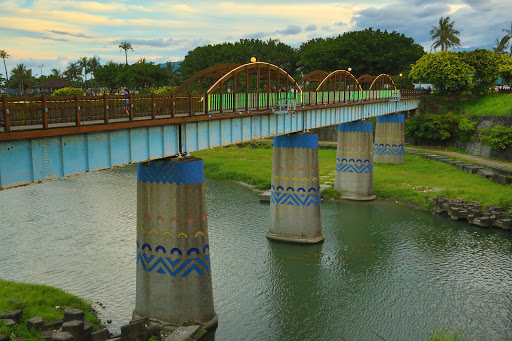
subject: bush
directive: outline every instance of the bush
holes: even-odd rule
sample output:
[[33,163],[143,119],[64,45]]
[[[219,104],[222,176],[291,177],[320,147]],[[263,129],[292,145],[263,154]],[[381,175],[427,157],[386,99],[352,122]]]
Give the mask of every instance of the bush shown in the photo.
[[491,129],[487,129],[483,130],[480,138],[483,143],[489,146],[492,150],[496,151],[500,151],[512,146],[512,127],[509,127],[501,125],[496,125]]
[[166,86],[161,88],[160,88],[154,91],[155,94],[158,95],[169,95],[173,93],[177,88],[177,86]]
[[466,117],[462,117],[459,122],[458,126],[459,134],[458,134],[462,141],[468,141],[474,133],[476,129],[476,125],[478,124],[478,121],[474,121],[469,119]]
[[71,87],[66,87],[55,91],[50,95],[53,96],[72,96],[77,95],[81,96],[85,95],[85,93],[82,89]]
[[461,116],[450,112],[444,115],[425,114],[406,122],[405,129],[406,135],[412,137],[417,137],[429,140],[438,141],[444,141],[458,134],[459,130],[459,123]]

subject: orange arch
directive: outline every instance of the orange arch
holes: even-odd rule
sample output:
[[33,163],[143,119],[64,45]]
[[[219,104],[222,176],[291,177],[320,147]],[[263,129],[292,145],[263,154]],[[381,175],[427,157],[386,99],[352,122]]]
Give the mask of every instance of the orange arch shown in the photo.
[[246,73],[250,75],[256,75],[256,77],[264,81],[267,80],[271,80],[278,81],[284,78],[284,80],[294,88],[298,92],[302,94],[302,90],[295,80],[285,71],[279,67],[275,65],[269,63],[263,62],[254,62],[239,66],[226,73],[223,77],[220,78],[208,89],[207,94],[212,94],[222,85],[227,81],[241,73]]
[[380,74],[380,75],[376,77],[374,81],[372,83],[369,89],[372,90],[397,90],[394,82],[390,76],[386,74]]
[[[363,91],[358,81],[349,71],[343,70],[337,70],[332,72],[328,75],[328,76],[324,78],[317,88],[316,91],[321,91],[321,89],[327,85],[328,87],[329,85],[331,80],[334,79],[335,83],[337,82],[341,82],[342,78],[343,79],[345,84],[347,80],[352,80],[356,86],[359,91]],[[346,85],[344,84],[345,89],[346,89]]]

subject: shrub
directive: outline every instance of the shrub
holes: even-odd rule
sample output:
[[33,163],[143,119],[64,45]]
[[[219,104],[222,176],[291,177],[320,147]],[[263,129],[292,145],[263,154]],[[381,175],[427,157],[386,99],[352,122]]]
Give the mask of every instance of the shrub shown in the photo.
[[50,95],[53,96],[72,96],[77,95],[81,96],[86,94],[85,93],[82,89],[71,87],[66,87],[55,91]]
[[496,151],[500,151],[512,146],[512,127],[509,127],[501,125],[496,125],[491,129],[487,129],[483,130],[480,138],[483,143],[489,146],[492,150]]
[[458,134],[462,141],[466,141],[470,139],[473,135],[476,129],[476,125],[478,124],[478,121],[474,121],[466,117],[462,117],[459,122],[458,126],[459,134]]
[[459,130],[458,125],[459,127],[460,116],[450,112],[445,115],[425,114],[406,122],[405,131],[407,136],[423,138],[424,139],[438,141],[444,141],[458,134]]
[[166,86],[161,88],[160,88],[154,91],[155,94],[158,95],[169,95],[173,93],[177,88],[177,86]]

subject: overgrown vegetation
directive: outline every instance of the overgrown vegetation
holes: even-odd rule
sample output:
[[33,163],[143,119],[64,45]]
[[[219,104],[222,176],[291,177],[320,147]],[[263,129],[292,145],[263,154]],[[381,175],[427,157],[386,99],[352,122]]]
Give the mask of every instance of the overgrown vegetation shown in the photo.
[[22,319],[16,327],[10,328],[6,326],[0,326],[0,334],[10,335],[12,340],[37,340],[40,332],[27,328],[26,321],[30,318],[37,316],[43,317],[46,322],[63,318],[63,308],[58,309],[57,307],[71,307],[83,310],[85,314],[85,320],[93,324],[95,331],[101,328],[100,321],[92,312],[91,305],[84,300],[59,289],[47,286],[13,282],[0,279],[0,312],[11,310],[22,310],[23,314]]
[[429,337],[428,341],[461,341],[468,340],[461,336],[461,332],[459,331],[449,329],[445,328],[440,328],[442,329],[437,329],[433,331],[432,335]]
[[512,146],[512,127],[509,127],[501,125],[497,125],[490,129],[482,129],[481,134],[480,140],[489,146],[492,150],[499,151],[503,150]]
[[465,116],[457,113],[449,112],[441,115],[433,114],[424,114],[413,119],[407,121],[405,127],[406,136],[422,138],[434,142],[445,141],[452,137],[458,137],[464,140],[468,140],[474,133],[478,122],[471,120]]
[[[441,194],[449,197],[481,202],[485,206],[494,205],[507,207],[512,205],[511,186],[505,186],[497,184],[488,179],[483,179],[475,175],[463,172],[450,165],[425,159],[415,155],[406,154],[406,161],[405,165],[381,164],[374,164],[374,185],[375,193],[378,197],[393,198],[406,202],[425,210],[429,210],[433,207],[430,202],[425,199],[423,195],[428,194],[432,197]],[[234,146],[224,148],[195,152],[195,156],[203,158],[206,173],[213,178],[243,181],[251,184],[260,189],[269,189],[271,184],[272,162],[272,149],[241,147]],[[334,180],[334,172],[336,160],[336,150],[330,149],[326,150],[320,149],[319,154],[320,175],[328,175],[322,181]]]

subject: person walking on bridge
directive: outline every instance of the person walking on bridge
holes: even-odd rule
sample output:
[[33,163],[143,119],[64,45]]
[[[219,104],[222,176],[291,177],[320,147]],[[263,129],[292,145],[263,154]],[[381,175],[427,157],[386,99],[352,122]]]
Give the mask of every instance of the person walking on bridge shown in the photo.
[[127,98],[124,100],[125,110],[128,117],[129,115],[129,104],[130,106],[129,99],[129,92],[127,88],[125,88],[124,96]]

